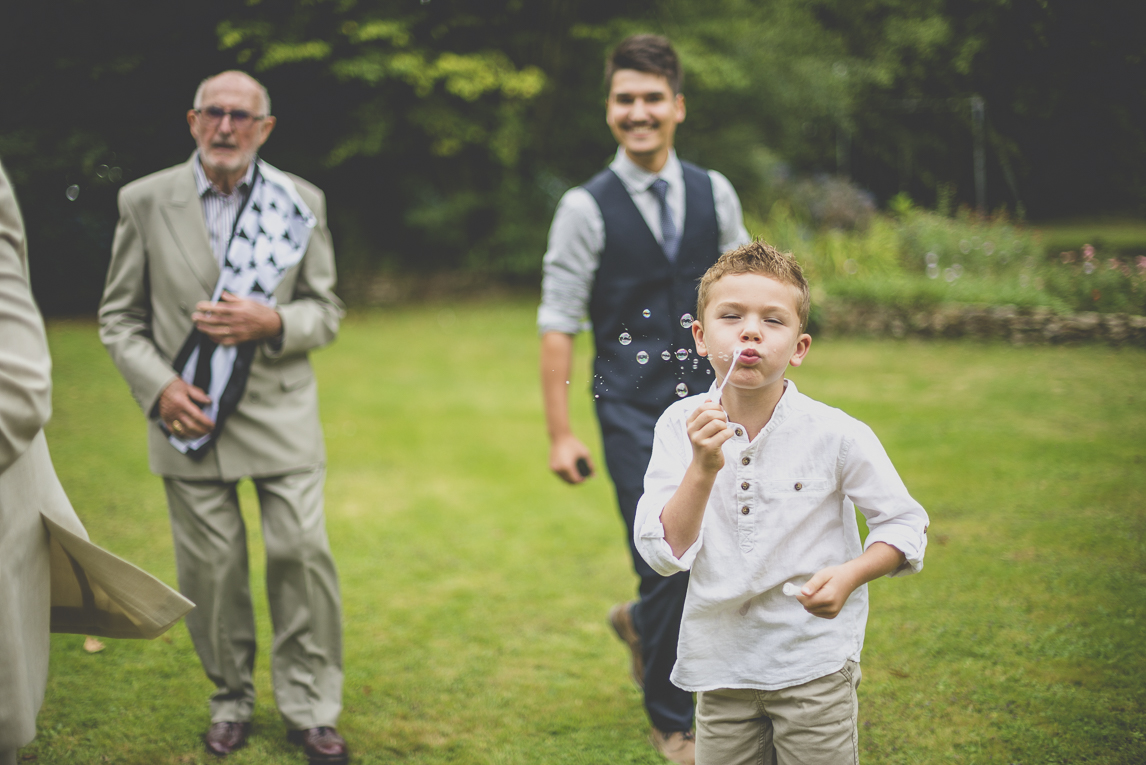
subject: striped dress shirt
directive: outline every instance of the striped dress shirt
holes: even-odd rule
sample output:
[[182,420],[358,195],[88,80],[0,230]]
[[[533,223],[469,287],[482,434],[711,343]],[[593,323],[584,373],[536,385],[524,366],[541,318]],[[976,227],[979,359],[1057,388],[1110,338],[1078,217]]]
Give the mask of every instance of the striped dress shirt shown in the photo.
[[193,166],[198,194],[202,205],[210,242],[218,264],[222,268],[236,221],[250,192],[254,174],[255,160],[250,163],[244,176],[229,194],[222,194],[207,177],[197,154]]

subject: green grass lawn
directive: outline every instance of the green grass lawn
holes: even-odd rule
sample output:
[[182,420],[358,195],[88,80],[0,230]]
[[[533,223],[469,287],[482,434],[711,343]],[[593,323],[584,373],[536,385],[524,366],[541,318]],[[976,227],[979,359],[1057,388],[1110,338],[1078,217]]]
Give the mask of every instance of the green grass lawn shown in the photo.
[[[340,725],[359,763],[656,763],[638,693],[628,681],[626,652],[605,623],[607,608],[635,591],[621,524],[606,478],[572,489],[550,476],[538,385],[533,303],[511,302],[427,306],[351,314],[336,345],[315,354],[329,455],[326,517],[344,593],[346,704]],[[792,375],[803,391],[867,421],[879,435],[912,492],[931,513],[930,548],[920,576],[873,582],[861,688],[861,746],[865,763],[1146,763],[1146,354],[1137,350],[838,340],[814,343],[807,363]],[[39,763],[216,763],[201,747],[210,689],[182,624],[154,642],[106,640],[107,650],[88,655],[81,636],[53,635],[50,679],[37,740],[21,754]],[[174,564],[161,482],[147,471],[143,420],[88,322],[56,321],[48,326],[55,365],[55,414],[47,432],[60,476],[93,539],[174,584]],[[227,759],[235,765],[303,762],[274,710],[266,658],[270,640],[254,492],[245,484],[261,648],[256,676],[260,695],[251,746]],[[573,388],[574,419],[587,442],[598,443],[587,390],[588,344],[582,337]]]

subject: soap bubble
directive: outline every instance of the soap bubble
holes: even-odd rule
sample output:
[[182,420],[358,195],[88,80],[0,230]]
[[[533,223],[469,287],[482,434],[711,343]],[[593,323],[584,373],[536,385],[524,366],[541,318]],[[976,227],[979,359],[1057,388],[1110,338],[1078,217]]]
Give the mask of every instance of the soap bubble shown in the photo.
[[846,272],[850,275],[855,275],[858,271],[858,263],[854,259],[848,258],[844,264],[844,268]]
[[928,277],[932,279],[938,278],[940,270],[937,264],[928,264],[926,271]]
[[985,254],[989,256],[993,253],[995,249],[995,245],[993,241],[987,240],[983,245],[983,250]]
[[623,332],[619,337],[619,342],[623,345],[629,345],[632,341],[631,335],[627,332]]
[[675,355],[678,361],[682,361],[687,360],[688,352],[685,348],[681,348],[676,350]]
[[932,252],[928,252],[925,257],[925,260],[928,265],[935,265],[939,262],[939,257],[936,253]]
[[661,357],[664,361],[668,361],[671,359],[672,355],[668,350],[666,350],[662,352]]
[[685,383],[681,382],[676,386],[675,391],[677,396],[682,398],[688,395],[689,390]]
[[109,169],[107,165],[101,164],[95,168],[95,173],[99,178],[103,178],[107,177]]
[[636,358],[639,364],[643,365],[647,363],[649,359],[648,353],[642,350],[637,353]]
[[651,316],[651,311],[648,309],[644,309],[642,312],[643,317],[648,318]]
[[121,179],[122,175],[122,169],[119,167],[111,167],[108,173],[108,180],[113,182],[117,182]]
[[694,317],[689,313],[686,313],[681,316],[680,321],[681,328],[690,329],[694,321]]
[[74,201],[78,198],[80,191],[80,187],[74,184],[67,187],[65,194],[66,198],[70,201]]
[[965,254],[971,253],[972,246],[970,241],[965,239],[960,241],[959,246],[960,250]]

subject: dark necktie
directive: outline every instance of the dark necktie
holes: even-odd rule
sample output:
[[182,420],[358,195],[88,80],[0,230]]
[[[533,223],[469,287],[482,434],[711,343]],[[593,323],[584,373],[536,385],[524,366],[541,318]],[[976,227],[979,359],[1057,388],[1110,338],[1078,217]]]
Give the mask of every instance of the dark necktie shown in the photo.
[[681,237],[673,219],[667,200],[668,182],[659,177],[651,184],[651,188],[658,199],[660,204],[660,220],[664,253],[670,261],[675,261],[679,250]]

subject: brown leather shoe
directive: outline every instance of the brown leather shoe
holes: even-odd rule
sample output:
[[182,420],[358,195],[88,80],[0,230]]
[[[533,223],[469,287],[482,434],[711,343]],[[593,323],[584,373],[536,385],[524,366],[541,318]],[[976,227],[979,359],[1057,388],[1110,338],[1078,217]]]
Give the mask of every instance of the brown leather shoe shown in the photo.
[[326,765],[344,765],[348,762],[349,754],[345,740],[341,737],[333,727],[324,726],[303,730],[292,730],[288,732],[288,740],[292,743],[302,745],[309,762],[313,765],[317,764]]
[[633,624],[631,613],[631,609],[635,601],[617,604],[610,610],[608,617],[610,623],[619,638],[628,645],[631,655],[631,666],[630,671],[632,679],[639,689],[644,689],[643,658],[640,638]]
[[213,722],[204,737],[204,743],[209,753],[220,757],[228,755],[246,745],[251,726],[250,722]]
[[695,765],[695,738],[693,733],[689,731],[665,733],[653,727],[649,738],[652,745],[664,758],[677,765]]

